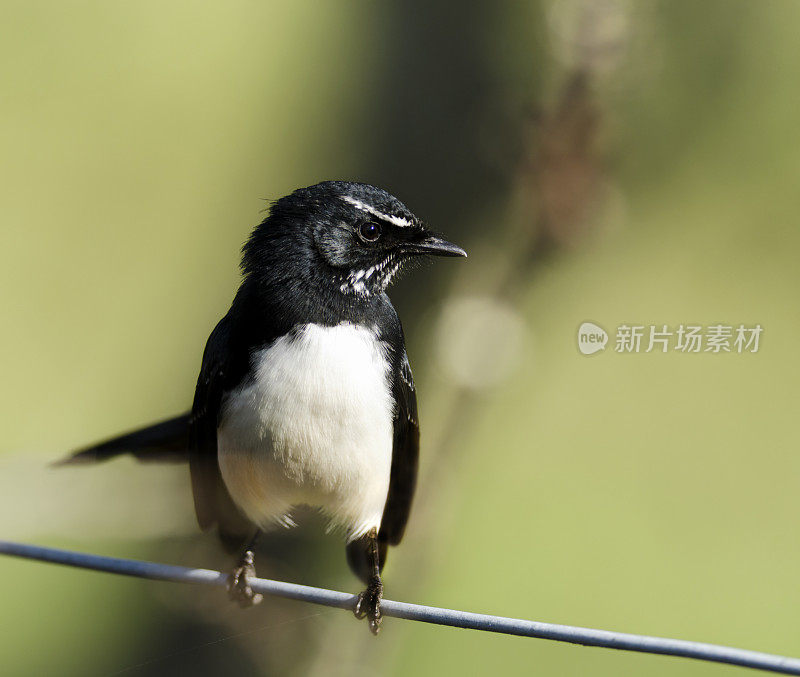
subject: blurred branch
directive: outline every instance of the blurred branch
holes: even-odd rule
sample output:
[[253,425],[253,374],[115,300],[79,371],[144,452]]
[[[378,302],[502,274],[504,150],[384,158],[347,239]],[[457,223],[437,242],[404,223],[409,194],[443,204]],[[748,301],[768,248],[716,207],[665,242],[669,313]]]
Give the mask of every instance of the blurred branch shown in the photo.
[[[791,658],[718,645],[569,626],[480,614],[387,600],[382,600],[381,609],[384,616],[448,626],[623,650],[683,657],[712,662],[724,663],[779,673],[800,675],[800,659]],[[228,582],[228,575],[218,571],[107,557],[0,540],[0,554],[99,571],[149,579],[209,585],[224,587]],[[261,578],[252,580],[251,585],[256,592],[337,608],[353,610],[357,597],[347,593]]]

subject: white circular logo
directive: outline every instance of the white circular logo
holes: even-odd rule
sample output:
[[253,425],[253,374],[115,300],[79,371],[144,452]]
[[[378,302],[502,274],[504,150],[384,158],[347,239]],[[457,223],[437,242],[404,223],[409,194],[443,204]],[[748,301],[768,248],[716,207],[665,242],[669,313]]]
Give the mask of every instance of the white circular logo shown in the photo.
[[580,352],[585,355],[591,355],[605,349],[608,339],[608,335],[605,330],[596,324],[591,322],[583,322],[578,329],[577,341]]

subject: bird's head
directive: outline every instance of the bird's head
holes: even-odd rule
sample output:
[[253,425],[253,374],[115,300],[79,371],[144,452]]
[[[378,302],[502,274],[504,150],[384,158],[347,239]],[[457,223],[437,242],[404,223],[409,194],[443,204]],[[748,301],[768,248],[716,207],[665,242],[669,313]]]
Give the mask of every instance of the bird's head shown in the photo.
[[342,294],[358,297],[368,297],[383,292],[404,264],[422,255],[449,256],[466,256],[464,250],[434,234],[399,200],[385,191],[372,185],[340,181],[329,181],[298,190],[276,202],[267,220],[257,228],[245,246],[243,264],[245,272],[252,271],[269,256],[272,265],[279,264],[274,254],[294,259],[291,265],[300,265],[308,274],[326,276]]

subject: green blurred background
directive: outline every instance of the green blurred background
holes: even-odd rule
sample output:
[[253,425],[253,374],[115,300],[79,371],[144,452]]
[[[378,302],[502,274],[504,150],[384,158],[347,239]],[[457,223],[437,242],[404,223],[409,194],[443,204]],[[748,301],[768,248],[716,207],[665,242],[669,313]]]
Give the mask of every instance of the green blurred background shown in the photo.
[[[800,209],[800,5],[792,0],[467,2],[424,3],[1,2],[0,7],[0,216],[0,295],[3,434],[0,440],[0,537],[101,553],[197,566],[230,566],[211,537],[197,534],[185,469],[119,461],[96,468],[53,470],[46,465],[71,448],[187,409],[205,340],[236,290],[238,249],[267,203],[299,186],[330,178],[353,178],[384,186],[471,253],[468,261],[425,267],[397,284],[392,295],[404,320],[420,398],[424,458],[417,502],[405,542],[390,554],[385,581],[390,598],[541,620],[708,641],[798,656],[800,456],[797,452]],[[377,641],[347,613],[269,599],[249,612],[228,604],[221,593],[0,558],[0,663],[3,675],[337,675],[388,674],[717,675],[737,669],[387,620]],[[619,324],[762,324],[759,353],[717,355],[578,353],[575,329],[589,319],[613,333]],[[356,592],[339,543],[312,514],[305,529],[273,536],[264,546],[259,574]]]

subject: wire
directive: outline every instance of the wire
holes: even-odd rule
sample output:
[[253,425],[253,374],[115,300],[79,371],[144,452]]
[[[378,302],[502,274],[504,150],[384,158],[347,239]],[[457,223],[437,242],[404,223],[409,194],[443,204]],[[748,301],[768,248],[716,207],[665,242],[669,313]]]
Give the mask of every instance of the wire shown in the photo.
[[[381,603],[381,612],[385,616],[449,626],[622,650],[675,656],[728,664],[786,674],[800,675],[800,659],[705,643],[632,634],[502,617],[401,602],[384,599]],[[151,562],[114,558],[0,540],[0,554],[99,571],[149,579],[220,586],[227,586],[228,575],[218,571],[188,568]],[[256,592],[338,608],[353,610],[357,597],[352,594],[273,580],[256,578],[251,580],[251,587]]]

